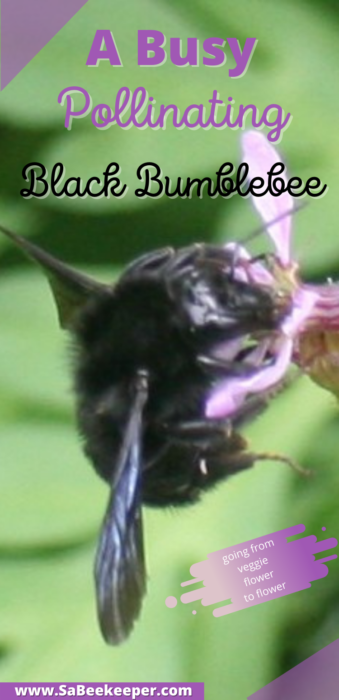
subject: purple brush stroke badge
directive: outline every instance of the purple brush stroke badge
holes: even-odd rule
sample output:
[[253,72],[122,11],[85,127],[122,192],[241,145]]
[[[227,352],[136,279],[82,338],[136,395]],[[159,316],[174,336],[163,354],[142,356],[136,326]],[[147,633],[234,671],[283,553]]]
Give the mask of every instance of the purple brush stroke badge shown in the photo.
[[16,76],[86,3],[88,0],[28,0],[1,0],[1,91],[5,88]]
[[[305,526],[301,524],[277,532],[208,554],[207,560],[197,562],[190,567],[190,572],[193,578],[181,583],[182,587],[196,586],[193,590],[189,590],[180,596],[180,601],[185,604],[201,601],[201,606],[219,605],[212,610],[213,617],[219,617],[309,588],[312,581],[326,577],[329,569],[324,563],[337,558],[337,554],[330,554],[320,558],[315,556],[336,547],[338,543],[334,537],[318,541],[314,534],[289,541],[289,539],[304,532]],[[174,607],[173,602],[169,605],[168,601],[172,596],[166,599],[166,607]],[[199,583],[204,585],[196,587]]]

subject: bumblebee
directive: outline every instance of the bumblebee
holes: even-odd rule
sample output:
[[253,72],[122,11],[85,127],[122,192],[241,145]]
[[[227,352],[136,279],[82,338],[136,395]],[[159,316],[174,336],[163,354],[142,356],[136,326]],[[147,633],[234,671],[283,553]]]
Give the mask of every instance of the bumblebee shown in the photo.
[[[2,232],[42,267],[48,278],[56,304],[61,327],[70,333],[73,341],[73,370],[78,424],[85,451],[97,472],[109,485],[110,496],[100,535],[95,564],[98,617],[104,639],[111,644],[119,644],[128,636],[140,611],[146,588],[146,578],[142,526],[142,504],[159,507],[184,505],[196,502],[204,491],[231,475],[253,466],[259,455],[249,451],[239,431],[243,423],[265,406],[266,396],[252,397],[229,418],[214,420],[206,417],[206,399],[218,381],[237,376],[247,376],[252,370],[246,359],[257,338],[276,329],[289,311],[289,302],[272,289],[242,281],[234,273],[234,253],[220,246],[198,244],[177,250],[165,248],[144,255],[131,263],[114,285],[100,283],[71,268],[27,240],[1,227]],[[248,344],[230,360],[216,351],[243,337],[248,338]]]

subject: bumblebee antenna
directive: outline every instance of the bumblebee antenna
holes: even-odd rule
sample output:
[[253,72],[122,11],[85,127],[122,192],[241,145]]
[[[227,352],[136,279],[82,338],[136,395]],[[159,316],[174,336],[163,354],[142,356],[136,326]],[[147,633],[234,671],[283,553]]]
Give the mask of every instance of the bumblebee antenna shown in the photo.
[[258,236],[265,232],[269,227],[274,225],[288,216],[293,215],[297,213],[306,207],[309,206],[309,202],[304,202],[299,204],[295,207],[288,210],[278,216],[272,220],[262,225],[256,229],[246,237],[239,242],[242,244],[246,244],[254,239]]
[[[294,215],[304,208],[310,204],[308,202],[304,202],[296,207],[288,210],[278,216],[270,221],[262,225],[256,229],[246,237],[236,243],[234,249],[233,254],[233,258],[231,268],[231,273],[233,276],[235,269],[236,265],[238,261],[240,252],[240,246],[245,245],[250,242],[263,233],[271,226],[272,226],[285,218],[290,215]],[[267,256],[263,255],[264,256],[258,256],[254,259],[256,260]]]

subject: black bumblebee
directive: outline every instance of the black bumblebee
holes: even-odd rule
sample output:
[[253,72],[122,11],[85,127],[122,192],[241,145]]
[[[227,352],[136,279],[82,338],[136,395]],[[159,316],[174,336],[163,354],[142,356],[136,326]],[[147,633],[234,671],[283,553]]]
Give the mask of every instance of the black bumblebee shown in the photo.
[[202,492],[230,475],[253,466],[258,455],[247,450],[247,444],[237,431],[243,422],[264,406],[265,398],[251,399],[228,420],[212,420],[205,417],[206,397],[219,379],[249,374],[245,349],[230,362],[220,360],[214,353],[215,346],[244,336],[255,337],[274,330],[289,311],[289,300],[270,289],[239,281],[234,274],[234,252],[218,246],[197,245],[177,250],[166,248],[142,256],[127,267],[115,286],[101,284],[67,266],[28,241],[1,227],[2,231],[30,257],[41,265],[49,280],[56,303],[61,327],[70,331],[74,341],[74,379],[79,429],[84,439],[85,451],[98,473],[110,485],[110,497],[101,532],[95,566],[98,613],[103,636],[110,644],[118,644],[128,636],[139,613],[146,586],[141,507],[142,503],[159,507],[192,503],[198,500]]

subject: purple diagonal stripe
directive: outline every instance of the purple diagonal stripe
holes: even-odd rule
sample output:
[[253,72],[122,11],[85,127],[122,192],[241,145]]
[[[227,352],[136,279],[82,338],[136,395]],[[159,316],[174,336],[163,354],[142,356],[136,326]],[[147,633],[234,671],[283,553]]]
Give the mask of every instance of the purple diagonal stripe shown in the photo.
[[339,639],[324,648],[266,686],[249,697],[247,700],[338,700],[339,694]]
[[13,79],[35,56],[65,25],[85,4],[88,0],[1,0],[1,91],[5,88]]

